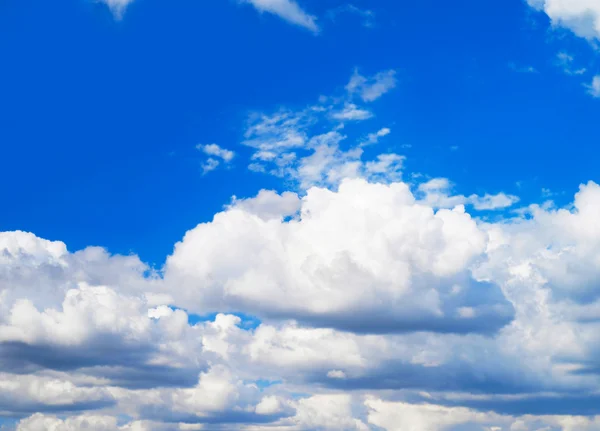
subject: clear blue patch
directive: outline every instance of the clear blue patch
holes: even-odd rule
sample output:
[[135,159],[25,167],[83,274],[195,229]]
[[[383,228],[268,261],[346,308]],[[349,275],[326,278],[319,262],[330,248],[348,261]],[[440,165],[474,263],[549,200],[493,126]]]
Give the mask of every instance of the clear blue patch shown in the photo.
[[274,381],[261,379],[253,382],[258,386],[258,388],[262,391],[267,388],[271,387],[275,385],[281,384],[284,382],[280,380],[272,380]]
[[4,418],[0,417],[0,431],[9,430],[13,430],[16,426],[17,420],[12,418]]
[[[214,321],[216,317],[219,313],[211,313],[204,315],[190,313],[185,309],[173,306],[169,306],[173,311],[180,309],[188,314],[188,324],[192,326],[203,322]],[[240,318],[241,320],[239,327],[245,330],[253,330],[257,328],[262,323],[261,320],[256,317],[248,315],[244,313],[225,313],[227,314],[234,315]]]

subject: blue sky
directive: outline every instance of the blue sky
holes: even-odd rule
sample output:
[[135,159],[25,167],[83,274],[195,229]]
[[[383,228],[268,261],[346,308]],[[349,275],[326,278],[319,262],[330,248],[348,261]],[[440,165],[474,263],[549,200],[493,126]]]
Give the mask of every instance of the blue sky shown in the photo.
[[[409,2],[357,2],[354,6],[373,12],[368,21],[341,1],[306,1],[305,9],[319,18],[318,35],[236,1],[172,2],[145,0],[130,4],[121,20],[115,20],[105,4],[82,0],[55,1],[4,1],[0,36],[2,49],[0,128],[4,164],[1,174],[7,203],[0,220],[4,230],[21,229],[66,242],[74,251],[93,243],[121,253],[136,252],[145,260],[161,265],[183,231],[211,218],[233,194],[248,197],[261,188],[280,188],[277,181],[247,172],[247,149],[240,147],[246,115],[251,111],[270,110],[279,105],[304,106],[323,94],[331,94],[343,87],[356,66],[365,75],[392,68],[397,71],[398,87],[378,106],[376,118],[355,128],[356,136],[388,126],[393,132],[383,145],[406,156],[409,171],[450,178],[465,193],[506,191],[517,194],[525,201],[539,199],[542,188],[565,193],[596,175],[594,138],[599,105],[583,88],[598,70],[595,49],[585,40],[571,36],[567,30],[549,30],[548,17],[517,0],[500,3],[460,0],[448,6]],[[202,176],[196,145],[214,143],[240,153],[231,169]],[[560,52],[573,56],[573,69],[589,69],[584,75],[569,76],[556,58]]]
[[3,201],[0,213],[0,429],[15,431],[92,429],[98,431],[144,430],[427,431],[600,431],[598,333],[600,318],[600,195],[597,140],[600,111],[600,7],[596,0],[421,1],[345,0],[5,0],[0,2],[0,178]]

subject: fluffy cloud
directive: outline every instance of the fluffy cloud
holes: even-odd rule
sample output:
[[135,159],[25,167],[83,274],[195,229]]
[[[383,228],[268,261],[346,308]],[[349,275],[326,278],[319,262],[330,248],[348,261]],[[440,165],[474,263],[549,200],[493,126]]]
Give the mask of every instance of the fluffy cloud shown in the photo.
[[[21,420],[18,429],[80,429],[86,422],[91,429],[193,429],[201,424],[227,429],[232,422],[237,429],[325,430],[468,429],[556,430],[597,429],[598,342],[600,234],[596,228],[600,205],[600,187],[593,182],[582,186],[570,207],[533,206],[493,224],[474,220],[461,207],[437,209],[413,193],[405,182],[371,183],[363,179],[345,179],[337,190],[311,187],[306,194],[263,192],[253,199],[235,199],[220,215],[189,232],[168,260],[163,278],[150,275],[136,257],[111,256],[99,248],[70,253],[61,242],[50,242],[22,232],[2,233],[0,356],[1,411],[16,418],[43,411]],[[232,310],[257,314],[267,320],[254,329],[244,329],[241,317],[223,314],[190,325],[188,313],[173,306],[203,313]],[[436,179],[421,187],[421,192],[445,189],[448,180]],[[124,414],[132,419],[128,424],[115,419]],[[63,417],[81,410],[81,416]]]
[[584,37],[589,39],[600,38],[600,3],[594,0],[527,0],[530,5],[545,12],[554,24],[566,27],[570,29],[579,36]]
[[92,431],[114,431],[119,429],[116,418],[108,416],[86,415],[71,417],[64,420],[53,416],[46,416],[39,413],[19,422],[17,427],[17,431],[78,431],[84,429]]
[[[389,129],[362,129],[355,141],[350,137],[352,126],[334,116],[347,109],[369,111],[357,104],[372,101],[395,85],[394,73],[386,72],[367,79],[355,73],[344,95],[324,98],[303,109],[251,115],[242,143],[252,150],[250,168],[291,180],[288,192],[261,191],[254,197],[234,197],[224,210],[187,232],[159,271],[152,270],[136,256],[111,255],[97,246],[70,253],[65,244],[18,231],[0,233],[0,415],[19,420],[18,430],[230,430],[439,430],[571,431],[599,429],[600,326],[600,186],[592,182],[582,185],[572,204],[558,209],[552,202],[496,213],[492,223],[478,217],[480,211],[507,209],[519,200],[507,193],[454,195],[449,179],[435,178],[410,184],[403,180],[404,158],[401,154],[368,152],[363,145],[389,134]],[[233,153],[213,144],[198,149],[221,164],[233,160]]]
[[[240,208],[232,208],[216,216],[212,223],[203,224],[188,233],[167,262],[165,275],[168,282],[178,286],[182,301],[200,312],[221,309],[249,312],[268,317],[285,316],[315,324],[367,331],[443,330],[447,331],[494,330],[511,318],[511,308],[496,285],[474,281],[469,272],[469,265],[485,250],[486,238],[462,207],[434,212],[431,208],[418,204],[406,184],[398,183],[388,186],[368,183],[363,180],[345,180],[336,192],[312,187],[303,199],[299,218],[286,222],[274,219],[266,221]],[[458,311],[466,307],[473,311],[465,314]],[[227,244],[239,244],[234,250]]]

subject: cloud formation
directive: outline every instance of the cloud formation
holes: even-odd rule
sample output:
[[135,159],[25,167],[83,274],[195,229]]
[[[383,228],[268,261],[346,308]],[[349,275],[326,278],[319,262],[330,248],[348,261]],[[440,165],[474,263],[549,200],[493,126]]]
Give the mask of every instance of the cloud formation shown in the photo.
[[[135,255],[121,256],[93,246],[72,253],[61,241],[49,241],[21,231],[0,233],[0,415],[17,422],[16,430],[266,430],[445,431],[449,430],[574,431],[599,429],[600,342],[598,328],[600,320],[600,186],[593,182],[581,185],[571,204],[559,208],[552,201],[514,209],[520,198],[506,193],[456,194],[450,179],[406,175],[404,155],[377,151],[377,140],[390,134],[382,125],[353,133],[348,119],[334,118],[350,106],[360,111],[383,87],[369,87],[390,74],[359,82],[341,95],[324,97],[309,107],[251,114],[241,143],[251,150],[250,169],[289,179],[287,190],[259,190],[254,196],[234,197],[222,210],[184,234],[160,269],[152,270]],[[233,161],[233,152],[213,144],[197,147],[205,155],[223,164]]]
[[600,38],[600,3],[594,0],[526,0],[531,6],[546,13],[554,25],[565,27],[571,30],[577,35],[589,39],[596,39]]
[[[596,286],[600,238],[595,226],[600,206],[600,186],[592,183],[582,186],[570,208],[533,206],[495,223],[474,220],[459,204],[453,209],[437,209],[413,194],[409,185],[395,180],[388,184],[346,178],[337,189],[310,188],[304,196],[263,191],[254,198],[236,199],[211,221],[187,233],[167,261],[163,277],[153,276],[136,257],[112,256],[97,248],[70,253],[64,245],[21,232],[1,233],[2,256],[0,337],[1,407],[3,414],[22,419],[17,429],[78,429],[84,422],[92,429],[193,429],[194,424],[209,424],[217,429],[370,429],[482,429],[597,429],[598,332],[600,290]],[[245,329],[242,316],[219,314],[192,322],[190,312],[209,316],[216,311],[234,311],[260,316],[264,321],[255,328]]]

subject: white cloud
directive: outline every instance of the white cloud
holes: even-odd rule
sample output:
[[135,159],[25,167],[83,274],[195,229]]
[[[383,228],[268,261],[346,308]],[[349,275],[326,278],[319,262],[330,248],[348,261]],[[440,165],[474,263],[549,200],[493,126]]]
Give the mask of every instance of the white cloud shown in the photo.
[[495,195],[486,194],[483,196],[472,195],[468,198],[468,202],[477,210],[494,210],[506,208],[511,206],[518,202],[519,198],[515,196],[511,195],[507,195],[501,192]]
[[75,410],[86,409],[95,409],[110,406],[114,403],[114,399],[109,390],[102,387],[79,387],[69,381],[53,377],[29,375],[17,375],[5,373],[0,373],[0,409],[3,411],[18,410],[31,413],[44,409],[50,410],[55,409]]
[[117,425],[117,420],[114,416],[84,415],[68,418],[64,420],[54,416],[48,416],[38,413],[31,417],[21,420],[17,427],[17,431],[79,431],[83,429],[93,431],[115,431],[121,429]]
[[[19,420],[18,430],[171,430],[211,429],[270,430],[430,430],[592,431],[600,428],[597,388],[600,384],[600,269],[600,186],[592,182],[581,186],[572,204],[560,209],[552,202],[497,214],[491,223],[470,215],[478,211],[508,208],[519,199],[506,193],[455,195],[450,180],[441,177],[411,184],[402,181],[404,157],[395,153],[369,155],[331,116],[353,102],[348,95],[323,99],[308,108],[251,116],[243,143],[254,151],[250,162],[266,172],[294,181],[293,191],[261,191],[254,197],[234,198],[220,213],[186,233],[160,271],[153,271],[136,256],[117,256],[95,246],[71,253],[63,242],[45,240],[24,232],[0,232],[0,413]],[[213,160],[224,164],[235,156],[227,150],[211,145],[199,148]],[[365,84],[359,79],[348,91],[360,98]],[[383,128],[373,138],[388,134]]]
[[220,165],[219,161],[213,158],[209,158],[201,164],[202,171],[204,175],[208,174],[208,173],[213,171]]
[[559,52],[557,55],[557,65],[562,68],[565,74],[570,75],[582,75],[586,73],[587,69],[585,68],[573,68],[574,59],[575,60],[573,56],[565,52]]
[[590,85],[588,86],[588,90],[589,94],[596,98],[600,98],[600,75],[596,75],[593,79]]
[[342,121],[359,121],[369,119],[374,115],[370,111],[357,107],[355,104],[347,103],[342,110],[333,113],[332,116],[334,119]]
[[376,100],[391,90],[396,87],[397,82],[395,70],[382,71],[370,77],[365,77],[355,70],[354,73],[346,87],[346,89],[350,95],[356,94],[365,102],[371,102]]
[[[452,426],[470,423],[481,423],[498,421],[497,415],[482,413],[464,408],[449,408],[436,405],[426,404],[419,405],[400,402],[386,402],[379,399],[367,399],[365,403],[369,410],[369,422],[388,431],[441,431],[451,429]],[[471,428],[481,430],[481,426]]]
[[476,210],[480,211],[489,210],[498,210],[510,207],[519,201],[519,197],[512,195],[508,195],[502,192],[494,195],[488,194],[481,196],[474,194],[468,196],[451,194],[452,185],[448,179],[444,178],[435,178],[418,185],[417,190],[422,196],[422,201],[436,208],[451,208],[460,205],[470,205]]
[[198,144],[195,148],[209,156],[201,165],[202,171],[204,175],[216,169],[223,163],[228,164],[232,161],[235,156],[234,152],[221,147],[215,143],[203,145],[204,144]]
[[365,146],[366,145],[370,145],[379,143],[379,139],[388,135],[392,132],[389,128],[384,127],[377,131],[378,132],[368,134],[366,139],[361,142],[361,145]]
[[298,429],[317,429],[325,431],[335,431],[339,430],[350,431],[368,431],[369,427],[359,419],[354,418],[351,409],[352,399],[350,395],[342,394],[336,394],[332,395],[316,395],[309,398],[301,399],[298,403],[296,416],[292,420],[298,424]]
[[265,220],[276,219],[280,219],[294,215],[300,210],[301,205],[301,201],[296,193],[289,192],[285,192],[280,195],[273,191],[261,190],[255,198],[239,199],[234,197],[231,206],[232,207],[241,209],[251,214],[256,215]]
[[234,152],[223,148],[218,145],[213,143],[214,144],[209,144],[205,145],[199,144],[196,148],[202,151],[206,154],[210,156],[218,158],[222,160],[227,163],[232,161],[235,155]]
[[308,14],[293,0],[240,0],[254,6],[259,12],[267,12],[276,15],[285,20],[291,23],[305,28],[315,33],[319,32],[319,28],[316,22],[316,17]]
[[595,0],[528,0],[528,3],[535,8],[544,11],[551,20],[553,24],[568,28],[578,35],[589,39],[600,38],[600,3]]
[[[314,185],[325,186],[337,186],[343,178],[355,178],[360,177],[385,182],[400,180],[403,157],[397,154],[380,154],[366,159],[361,147],[374,143],[390,133],[390,129],[385,127],[353,142],[346,135],[342,134],[346,123],[366,120],[373,117],[372,112],[350,101],[347,94],[342,97],[320,97],[318,103],[297,111],[282,109],[272,114],[251,114],[242,144],[255,149],[248,167],[251,171],[265,173],[289,179],[298,185],[301,191]],[[383,94],[381,85],[386,86],[385,80],[394,75],[391,70],[376,75],[367,82],[353,86],[352,92],[357,91],[367,94]]]
[[[447,296],[453,285],[459,282],[464,288],[463,301],[474,301],[468,292],[494,292],[494,286],[480,286],[469,275],[468,266],[485,248],[485,236],[462,208],[435,211],[416,202],[406,183],[373,184],[358,179],[342,181],[338,192],[312,187],[303,199],[299,219],[288,222],[274,219],[266,221],[235,207],[217,215],[212,223],[205,223],[188,232],[167,262],[165,275],[169,283],[177,286],[182,302],[199,311],[213,309],[242,310],[264,316],[286,316],[316,323],[346,328],[355,327],[358,316],[369,317],[369,325],[379,331],[397,331],[409,328],[433,328],[444,324],[448,330],[457,324],[456,331],[469,330],[451,308],[464,306],[458,298]],[[510,313],[510,307],[500,301],[491,308],[479,308],[476,302],[469,303],[476,308],[478,317],[471,322],[475,331],[504,321]],[[376,165],[391,163],[385,158],[368,168],[377,171]],[[240,244],[233,249],[227,244]],[[483,318],[487,323],[478,328]]]
[[134,1],[132,0],[100,0],[108,6],[116,18],[121,19],[128,5]]
[[[369,429],[372,425],[388,430],[506,429],[517,430],[596,430],[598,418],[578,416],[552,416],[558,399],[562,408],[578,413],[579,404],[596,402],[598,347],[600,232],[597,228],[600,204],[600,186],[592,183],[582,186],[572,206],[562,209],[532,206],[527,213],[493,223],[475,222],[462,208],[438,210],[413,196],[407,183],[376,184],[357,179],[343,181],[337,191],[313,187],[303,199],[292,193],[261,192],[256,198],[236,200],[212,221],[188,233],[165,267],[166,280],[145,278],[138,258],[111,256],[96,248],[70,254],[61,242],[50,242],[22,232],[0,233],[0,313],[0,410],[19,417],[41,412],[22,420],[18,429],[82,429],[86,421],[91,429],[191,430],[199,424],[240,422],[239,429],[262,429],[244,423],[268,422],[264,429]],[[244,330],[241,317],[223,314],[191,326],[186,312],[166,306],[182,306],[204,314],[230,308],[271,318],[253,330]],[[420,194],[448,190],[452,184],[439,177],[420,185]],[[504,304],[504,296],[514,308],[514,314],[486,328]],[[258,380],[281,382],[260,390],[254,382]],[[123,414],[133,418],[129,425],[114,421]],[[80,416],[63,417],[74,410],[83,410]],[[501,412],[518,408],[522,413],[511,415]],[[526,415],[528,408],[547,415]]]

